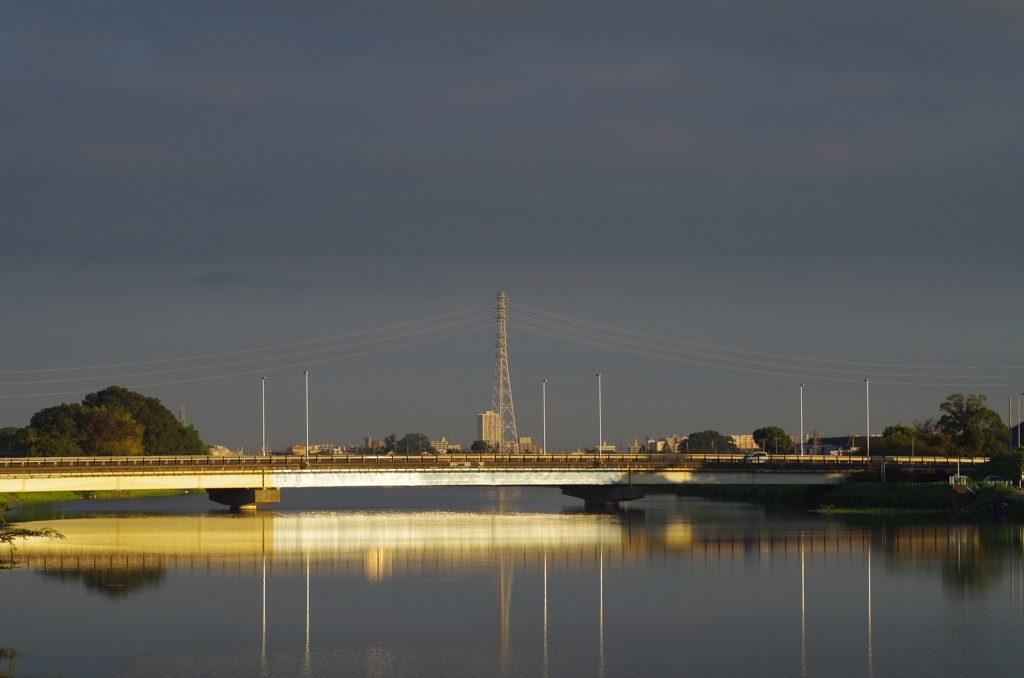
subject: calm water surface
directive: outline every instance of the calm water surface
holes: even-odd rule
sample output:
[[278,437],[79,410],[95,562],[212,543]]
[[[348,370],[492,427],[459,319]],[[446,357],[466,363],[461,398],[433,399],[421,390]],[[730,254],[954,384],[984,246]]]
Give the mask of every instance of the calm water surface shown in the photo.
[[20,546],[20,569],[0,572],[3,618],[0,647],[16,647],[20,655],[14,675],[86,677],[241,676],[366,676],[378,678],[444,676],[571,677],[664,676],[957,676],[1015,672],[1024,660],[1024,611],[1021,526],[954,520],[943,515],[916,518],[828,517],[664,496],[650,497],[616,513],[588,513],[553,489],[290,490],[277,508],[244,515],[225,512],[200,496],[64,503],[30,507],[9,513],[8,520],[55,527],[67,541],[31,541]]

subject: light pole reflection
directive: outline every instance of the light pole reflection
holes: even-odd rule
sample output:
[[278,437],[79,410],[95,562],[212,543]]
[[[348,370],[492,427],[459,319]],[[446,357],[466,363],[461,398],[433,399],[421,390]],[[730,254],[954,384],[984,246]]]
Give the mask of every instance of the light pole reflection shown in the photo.
[[867,584],[868,622],[868,678],[874,678],[873,657],[872,615],[872,593],[871,570],[871,549],[869,543],[867,551]]
[[267,676],[267,670],[266,635],[266,556],[264,552],[262,559],[262,626],[261,649],[261,669],[262,675]]
[[543,582],[543,678],[547,678],[549,665],[548,660],[548,590],[547,586],[548,582],[547,557],[546,551],[544,557]]
[[310,566],[309,555],[305,553],[306,577],[306,625],[305,629],[306,633],[305,642],[305,672],[309,676],[310,664]]
[[605,674],[604,633],[604,616],[603,589],[604,585],[603,550],[599,551],[599,670],[598,672],[599,678],[604,678]]
[[805,550],[803,538],[803,533],[800,534],[800,561],[801,583],[801,677],[806,678],[807,674],[806,647],[806,607],[805,584]]

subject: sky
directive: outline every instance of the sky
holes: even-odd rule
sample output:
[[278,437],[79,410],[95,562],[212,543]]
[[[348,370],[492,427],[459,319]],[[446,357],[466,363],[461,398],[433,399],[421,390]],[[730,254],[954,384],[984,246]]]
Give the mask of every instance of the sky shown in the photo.
[[869,378],[872,430],[937,414],[949,393],[983,392],[1002,417],[1024,387],[1024,281],[1019,263],[1024,257],[1024,8],[1013,0],[768,0],[591,2],[537,0],[150,2],[93,1],[0,4],[0,418],[0,425],[25,426],[35,411],[117,383],[181,407],[207,443],[252,449],[261,441],[261,377],[266,377],[267,428],[272,448],[304,442],[304,370],[309,372],[311,440],[339,444],[416,431],[468,445],[475,437],[475,415],[490,407],[494,365],[493,298],[501,290],[510,298],[509,358],[519,435],[542,438],[542,380],[546,379],[549,449],[595,445],[599,430],[597,374],[601,374],[602,428],[607,444],[712,429],[735,435],[769,425],[800,431],[800,383],[804,385],[804,428],[838,436],[865,431]]

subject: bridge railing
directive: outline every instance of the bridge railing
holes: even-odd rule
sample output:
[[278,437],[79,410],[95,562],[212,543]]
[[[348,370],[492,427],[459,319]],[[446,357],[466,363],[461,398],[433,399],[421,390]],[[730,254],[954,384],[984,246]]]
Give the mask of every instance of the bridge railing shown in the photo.
[[[744,455],[731,453],[687,454],[488,454],[457,453],[412,455],[382,454],[372,455],[355,454],[311,455],[308,460],[298,455],[236,456],[139,456],[117,457],[26,457],[0,458],[0,470],[19,471],[71,468],[78,470],[98,469],[156,469],[162,467],[200,467],[208,469],[250,471],[259,469],[340,468],[349,467],[458,468],[478,465],[520,467],[620,467],[627,468],[708,465],[745,465]],[[983,462],[988,458],[910,457],[871,457],[852,455],[769,455],[762,464],[748,464],[752,468],[764,466],[846,466],[879,467],[882,463],[906,466],[951,466],[959,463],[968,467]]]

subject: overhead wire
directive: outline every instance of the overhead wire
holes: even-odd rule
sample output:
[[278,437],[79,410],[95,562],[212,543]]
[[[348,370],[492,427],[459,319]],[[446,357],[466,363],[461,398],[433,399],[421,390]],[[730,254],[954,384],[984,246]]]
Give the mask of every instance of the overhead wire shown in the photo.
[[[695,360],[624,347],[571,336],[532,327],[515,322],[509,322],[510,326],[529,332],[573,342],[635,355],[669,361],[740,372],[801,379],[824,381],[854,383],[861,383],[864,379],[854,378],[831,377],[819,375],[777,372]],[[891,385],[916,386],[950,386],[954,387],[973,386],[1001,386],[1014,385],[1021,382],[977,383],[969,382],[943,383],[872,380],[872,383]]]
[[196,360],[287,348],[375,333],[441,319],[489,308],[488,304],[420,319],[367,330],[275,345],[193,356],[113,364],[97,365],[78,367],[52,368],[30,370],[0,371],[0,374],[24,374],[69,371],[81,371],[93,369],[107,369],[192,360]]
[[683,354],[712,359],[735,362],[765,367],[772,367],[786,369],[799,369],[812,371],[875,376],[925,378],[957,378],[961,379],[984,378],[1024,378],[1024,375],[944,375],[912,374],[885,372],[874,372],[858,370],[847,370],[836,368],[804,366],[760,361],[744,358],[725,356],[660,345],[624,338],[537,319],[519,317],[524,321],[563,331],[567,331],[606,340],[615,341],[651,349]]
[[[256,374],[263,374],[269,372],[330,362],[369,355],[408,347],[492,328],[492,324],[481,326],[437,337],[431,337],[398,345],[383,347],[358,353],[286,365],[229,374],[199,377],[188,379],[146,384],[137,384],[127,387],[132,389],[172,385],[205,381]],[[90,393],[90,389],[64,392],[5,395],[0,395],[0,399],[6,399],[71,395]]]
[[874,363],[781,354],[757,351],[704,343],[663,336],[585,320],[530,307],[515,303],[509,303],[510,307],[525,311],[559,319],[570,322],[633,335],[653,339],[722,351],[748,354],[782,359],[875,367],[884,367],[922,369],[946,369],[969,370],[992,369],[1024,369],[1024,365],[990,366],[962,366],[906,364]]
[[377,338],[340,346],[334,346],[287,354],[267,356],[253,359],[206,365],[173,368],[173,369],[100,376],[79,377],[59,379],[6,382],[0,382],[0,386],[29,385],[115,379],[209,369],[276,360],[350,348],[363,345],[382,342],[448,328],[472,322],[476,322],[489,318],[489,316],[471,318],[457,321],[443,325],[420,329],[400,334]]

